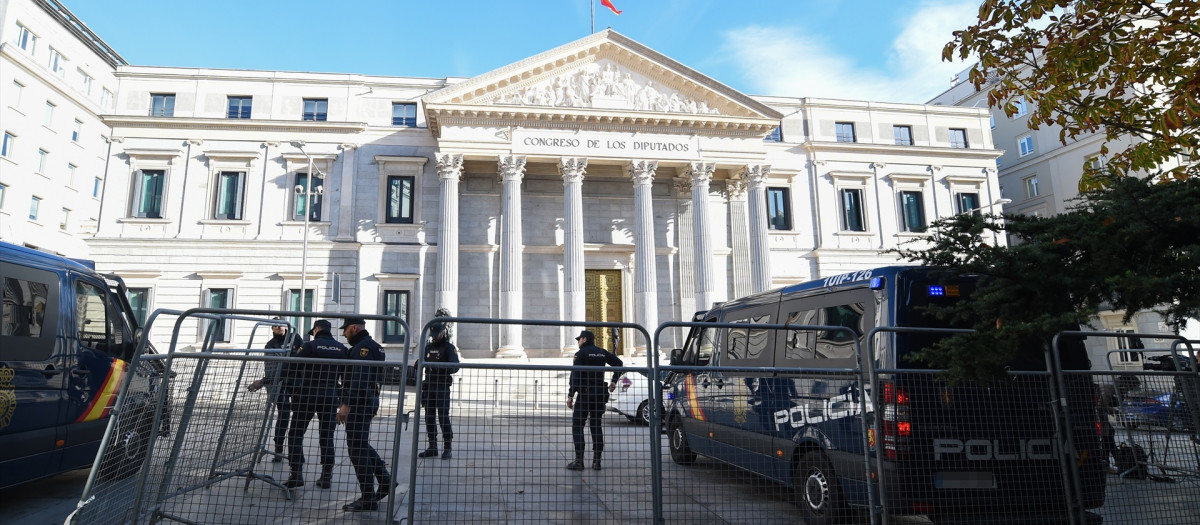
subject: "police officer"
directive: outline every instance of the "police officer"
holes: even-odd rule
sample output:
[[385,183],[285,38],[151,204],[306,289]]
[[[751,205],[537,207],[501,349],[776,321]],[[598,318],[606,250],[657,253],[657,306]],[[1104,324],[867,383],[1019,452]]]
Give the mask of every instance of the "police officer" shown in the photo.
[[[444,444],[444,450],[441,455],[442,459],[449,459],[453,456],[451,450],[453,435],[449,414],[450,404],[450,387],[453,381],[452,376],[459,368],[445,368],[425,367],[425,376],[422,386],[421,398],[428,439],[428,448],[417,455],[421,458],[438,457],[438,423],[440,422]],[[424,359],[426,363],[434,362],[443,363],[460,363],[455,345],[449,342],[449,329],[444,323],[433,323],[430,327],[431,342],[426,345]]]
[[[358,499],[343,506],[344,510],[354,512],[376,510],[378,501],[390,494],[391,478],[382,459],[369,442],[371,421],[378,411],[382,368],[377,367],[347,365],[343,379],[337,422],[345,423],[347,450],[359,484],[361,494]],[[365,327],[366,321],[360,318],[347,318],[341,327],[343,335],[351,346],[347,356],[347,360],[381,361],[385,359],[382,347],[371,338]],[[379,490],[375,489],[376,478],[379,482]]]
[[[565,467],[569,470],[583,470],[584,466],[583,460],[585,445],[583,430],[585,422],[589,423],[592,439],[594,453],[592,465],[593,470],[601,470],[601,457],[604,446],[602,424],[602,419],[609,392],[614,392],[620,372],[614,371],[606,393],[603,379],[604,371],[574,370],[570,374],[567,407],[572,410],[572,435],[575,455],[575,459]],[[594,344],[595,335],[590,331],[583,330],[576,339],[579,349],[574,356],[573,367],[602,367],[606,364],[610,366],[619,367],[623,366],[623,362],[613,354]]]
[[[334,462],[334,447],[333,440],[339,401],[338,397],[339,379],[342,373],[342,365],[300,363],[291,363],[284,369],[292,390],[292,418],[288,436],[289,460],[291,475],[284,485],[289,488],[304,486],[303,467],[305,460],[303,452],[303,441],[305,432],[314,415],[318,420],[318,435],[322,473],[316,484],[321,489],[330,489]],[[303,345],[296,355],[303,358],[346,359],[347,347],[332,338],[330,321],[321,319],[316,321],[308,334],[314,338]]]
[[[291,411],[290,394],[280,376],[282,371],[282,363],[274,361],[264,363],[264,376],[250,384],[247,388],[249,392],[254,392],[266,386],[271,397],[271,402],[275,403],[277,419],[274,431],[274,437],[275,453],[271,461],[277,463],[281,462],[284,455],[283,448],[289,425]],[[288,337],[287,327],[282,325],[275,325],[271,328],[273,336],[264,346],[268,349],[283,349],[286,343],[290,350],[287,355],[294,356],[301,345],[299,336]],[[273,320],[281,320],[277,315]]]

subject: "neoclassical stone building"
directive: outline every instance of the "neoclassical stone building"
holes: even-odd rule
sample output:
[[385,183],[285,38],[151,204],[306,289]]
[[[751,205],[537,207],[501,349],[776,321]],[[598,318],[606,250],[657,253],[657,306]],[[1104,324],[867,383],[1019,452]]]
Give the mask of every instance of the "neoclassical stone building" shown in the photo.
[[[984,109],[745,95],[609,29],[471,79],[435,79],[334,74],[119,66],[116,109],[103,117],[113,140],[95,234],[85,239],[99,268],[123,275],[144,309],[208,306],[299,309],[305,296],[318,311],[395,314],[418,329],[441,306],[460,316],[589,321],[633,321],[651,328],[667,320],[685,320],[714,302],[813,278],[896,262],[885,250],[925,238],[924,226],[938,217],[986,208],[999,199],[988,114]],[[456,339],[466,356],[557,356],[573,346],[574,329],[463,324]],[[252,327],[237,321],[224,327],[223,339],[243,345]],[[382,324],[368,328],[388,344],[400,344],[405,336]],[[628,354],[646,342],[626,332],[618,346]],[[196,338],[196,326],[185,325],[184,338]],[[680,334],[668,333],[665,344],[675,344]]]

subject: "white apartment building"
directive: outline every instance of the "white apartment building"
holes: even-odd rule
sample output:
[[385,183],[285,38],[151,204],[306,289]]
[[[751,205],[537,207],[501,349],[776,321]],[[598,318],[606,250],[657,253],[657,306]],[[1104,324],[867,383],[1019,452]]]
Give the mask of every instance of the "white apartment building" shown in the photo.
[[83,238],[92,232],[99,209],[110,129],[98,116],[112,112],[117,85],[115,69],[127,63],[56,0],[0,2],[0,132],[4,133],[0,151],[0,240],[69,256],[85,256],[88,250]]
[[[399,315],[417,330],[441,306],[462,317],[635,322],[652,329],[663,320],[684,320],[715,302],[800,281],[899,262],[888,250],[925,239],[924,227],[939,217],[992,207],[1001,197],[986,109],[745,95],[609,29],[470,79],[128,66],[115,67],[116,105],[101,118],[112,134],[112,149],[100,148],[106,186],[94,234],[82,235],[99,269],[118,273],[132,286],[135,303],[147,310],[203,306]],[[556,356],[572,351],[578,329],[460,324],[455,340],[466,356]],[[373,323],[367,328],[387,346],[402,344],[407,335],[388,323]],[[253,326],[236,320],[221,327],[221,340],[244,345]],[[617,348],[625,354],[646,346],[642,338],[626,330]],[[198,339],[197,325],[183,325],[183,338]],[[681,344],[675,332],[663,344]]]

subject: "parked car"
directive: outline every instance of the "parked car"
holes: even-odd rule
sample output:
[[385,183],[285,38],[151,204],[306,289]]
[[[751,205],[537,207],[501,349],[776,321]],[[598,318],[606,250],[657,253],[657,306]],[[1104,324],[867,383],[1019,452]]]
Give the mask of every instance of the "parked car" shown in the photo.
[[1127,428],[1137,428],[1141,425],[1165,427],[1174,431],[1194,430],[1194,421],[1187,405],[1182,396],[1177,393],[1169,392],[1160,394],[1143,394],[1131,393],[1126,395],[1122,401],[1119,416],[1123,425]]
[[[608,411],[615,412],[625,416],[632,422],[643,424],[650,424],[649,397],[649,386],[650,382],[643,371],[636,372],[626,372],[618,381],[616,390],[611,394],[607,407]],[[660,414],[664,413],[660,409]]]

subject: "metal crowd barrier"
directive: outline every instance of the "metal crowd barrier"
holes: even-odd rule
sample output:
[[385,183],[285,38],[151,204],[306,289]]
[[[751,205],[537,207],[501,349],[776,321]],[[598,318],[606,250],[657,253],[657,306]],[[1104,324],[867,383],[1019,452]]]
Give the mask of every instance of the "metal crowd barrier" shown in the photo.
[[[658,340],[664,331],[691,328],[850,332],[844,327],[665,322],[651,334],[636,324],[464,318],[436,319],[449,324],[523,325],[525,330],[561,330],[563,326],[633,329],[649,342],[647,357],[604,369],[605,379],[615,371],[629,378],[628,395],[646,396],[649,424],[608,411],[603,417],[602,469],[592,470],[594,436],[585,428],[585,471],[564,468],[573,459],[572,412],[565,403],[571,373],[596,370],[572,366],[567,358],[466,360],[456,366],[423,361],[429,326],[421,328],[416,356],[388,362],[299,359],[255,349],[214,349],[210,332],[198,352],[177,352],[182,319],[251,319],[268,327],[262,316],[343,318],[349,315],[197,309],[153,314],[177,316],[171,342],[163,354],[140,351],[130,367],[104,443],[72,523],[456,523],[799,523],[814,494],[859,502],[858,511],[835,517],[849,523],[997,522],[1037,513],[1036,523],[1193,523],[1200,510],[1200,446],[1194,385],[1199,385],[1192,342],[1176,340],[1169,353],[1193,360],[1191,370],[1063,370],[1056,344],[1046,357],[1048,371],[1012,372],[1001,383],[947,385],[938,370],[878,369],[861,362],[850,368],[664,366]],[[270,448],[276,401],[266,392],[246,393],[246,384],[261,375],[265,364],[326,366],[347,373],[355,367],[383,370],[416,360],[416,383],[385,384],[369,436],[396,488],[372,511],[352,513],[341,508],[361,494],[342,427],[335,428],[330,488],[316,486],[322,472],[319,423],[311,422],[303,439],[305,485],[288,489],[289,457],[279,458]],[[932,450],[904,450],[932,476],[915,477],[883,460],[896,435],[891,417],[904,412],[884,391],[903,383],[911,400],[960,406],[968,418],[947,420],[912,415],[912,433],[948,433]],[[429,441],[420,396],[426,371],[458,367],[451,390],[453,458],[417,457]],[[835,428],[850,454],[832,448],[798,447],[789,458],[773,453],[790,449],[748,433],[733,442],[721,428],[766,429],[786,428],[829,446]],[[852,341],[858,356],[873,355],[900,332],[954,333],[952,330],[879,329]],[[674,442],[677,421],[668,416],[683,404],[708,410],[687,444]],[[678,399],[661,389],[666,381],[680,379],[704,384],[695,399]],[[745,469],[709,458],[759,449],[768,453],[741,459]],[[820,481],[836,482],[839,476],[866,479],[834,493],[821,491]],[[1179,400],[1159,407],[1134,402],[1168,394]],[[1131,336],[1104,332],[1066,332],[1063,336],[1107,338]],[[1115,389],[1130,376],[1154,390]],[[999,462],[986,478],[973,461]],[[404,426],[409,412],[417,417],[412,429]],[[1009,499],[1015,486],[1025,499]]]

